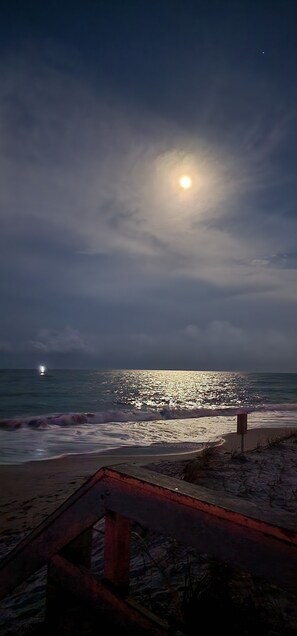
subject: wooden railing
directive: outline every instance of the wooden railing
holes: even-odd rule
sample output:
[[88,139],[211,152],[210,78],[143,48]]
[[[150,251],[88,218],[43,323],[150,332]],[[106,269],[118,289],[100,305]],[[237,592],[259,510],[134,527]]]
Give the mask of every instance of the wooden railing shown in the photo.
[[[115,468],[103,467],[6,556],[0,564],[0,600],[18,585],[43,566],[48,563],[48,575],[46,620],[49,625],[58,613],[65,612],[65,600],[60,591],[106,616],[115,624],[129,628],[129,634],[167,634],[167,625],[141,608],[135,606],[129,598],[129,578],[131,525],[135,521],[154,532],[176,539],[228,564],[262,578],[292,593],[297,594],[297,530],[290,518],[272,511],[268,513],[249,502],[172,478],[132,465],[122,465]],[[101,581],[90,570],[92,542],[92,527],[105,516],[104,573]]]

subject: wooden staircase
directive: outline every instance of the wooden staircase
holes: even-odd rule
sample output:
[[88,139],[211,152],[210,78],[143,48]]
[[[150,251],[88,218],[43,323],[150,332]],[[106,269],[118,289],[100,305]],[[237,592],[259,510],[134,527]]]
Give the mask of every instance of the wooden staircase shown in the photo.
[[[101,468],[68,499],[5,557],[0,564],[0,599],[9,594],[32,574],[47,564],[47,579],[45,624],[31,628],[30,636],[77,634],[86,636],[100,633],[100,626],[104,624],[121,630],[121,634],[163,636],[172,632],[166,622],[134,603],[129,596],[130,541],[132,524],[136,522],[153,531],[191,546],[234,567],[248,572],[292,593],[297,595],[297,530],[290,518],[275,512],[266,512],[249,502],[165,476],[134,465]],[[91,560],[93,525],[105,517],[104,552],[104,573],[101,580],[91,572]]]

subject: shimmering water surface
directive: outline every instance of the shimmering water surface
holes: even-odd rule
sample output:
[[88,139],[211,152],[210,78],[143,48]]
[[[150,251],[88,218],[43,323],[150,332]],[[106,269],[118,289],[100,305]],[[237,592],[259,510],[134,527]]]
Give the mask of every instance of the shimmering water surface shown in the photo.
[[123,446],[133,446],[166,445],[169,450],[176,444],[204,443],[215,439],[236,428],[236,414],[247,410],[249,426],[293,426],[297,420],[297,374],[267,374],[222,372],[127,370],[106,371],[63,371],[48,370],[45,375],[40,375],[37,370],[0,370],[0,463],[16,463],[74,453],[102,451]]
[[[227,432],[236,430],[236,415],[242,411],[248,412],[248,427],[295,426],[297,419],[297,374],[253,374],[241,373],[170,371],[50,371],[41,377],[37,371],[0,371],[0,463],[20,463],[32,460],[41,460],[65,454],[112,450],[121,447],[140,447],[141,452],[150,451],[152,447],[170,452],[178,447],[186,450],[218,439]],[[0,621],[0,632],[4,636],[15,636],[15,629],[44,619],[46,570],[44,568],[1,602]],[[0,543],[0,557],[23,537],[5,535]]]

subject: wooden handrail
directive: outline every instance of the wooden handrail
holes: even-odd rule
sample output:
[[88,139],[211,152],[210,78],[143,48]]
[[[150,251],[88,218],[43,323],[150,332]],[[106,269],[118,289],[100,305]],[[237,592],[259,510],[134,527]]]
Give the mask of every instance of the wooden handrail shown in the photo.
[[[50,566],[50,572],[51,584],[69,594],[74,598],[77,603],[84,604],[94,611],[100,613],[104,620],[112,621],[113,624],[122,629],[129,628],[129,636],[141,635],[144,636],[165,636],[168,632],[168,624],[135,603],[128,599],[123,599],[115,596],[113,592],[104,585],[87,569],[82,566],[77,566],[57,554],[51,561]],[[47,624],[51,624],[50,616]],[[53,625],[53,634],[55,631],[55,625]],[[133,624],[134,629],[130,628]],[[55,617],[53,619],[55,623]]]
[[[12,591],[15,587],[39,569],[77,537],[89,529],[106,514],[115,513],[166,536],[170,536],[194,547],[199,551],[218,558],[227,563],[261,577],[293,593],[297,594],[297,531],[290,517],[261,509],[249,502],[175,479],[132,465],[102,468],[94,475],[4,558],[0,564],[0,599]],[[112,564],[106,570],[112,573]]]

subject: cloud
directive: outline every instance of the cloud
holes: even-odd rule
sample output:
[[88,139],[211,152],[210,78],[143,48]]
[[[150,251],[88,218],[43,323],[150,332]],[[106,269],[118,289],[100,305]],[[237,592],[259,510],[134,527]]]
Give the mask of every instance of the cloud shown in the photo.
[[[221,73],[219,81],[206,72],[207,84],[193,87],[192,76],[188,87],[192,102],[180,101],[181,113],[171,101],[166,114],[147,106],[145,96],[127,100],[112,89],[106,90],[88,73],[69,63],[69,50],[62,48],[48,56],[52,43],[46,42],[44,55],[36,55],[36,49],[24,49],[22,56],[11,53],[3,63],[0,93],[0,170],[1,268],[7,272],[0,285],[3,304],[2,333],[21,350],[25,341],[32,351],[52,355],[74,354],[92,357],[95,350],[99,363],[138,363],[190,365],[246,365],[259,365],[279,363],[292,367],[292,353],[295,349],[295,335],[287,326],[296,314],[296,223],[292,179],[295,175],[294,161],[288,168],[285,149],[291,149],[292,116],[284,113],[275,87],[262,86],[261,80],[241,80],[239,71]],[[185,194],[177,188],[178,175],[187,171],[193,176],[193,189]]]
[[278,329],[258,327],[243,328],[226,321],[213,320],[208,326],[202,328],[196,325],[188,325],[183,332],[189,340],[190,348],[203,360],[209,358],[210,362],[222,368],[225,360],[232,360],[233,368],[238,369],[270,370],[285,369],[288,364],[293,371],[295,367],[295,360],[297,353],[297,335],[292,331],[287,333]]
[[91,354],[92,350],[91,346],[86,337],[81,335],[78,331],[74,329],[70,326],[66,326],[61,332],[45,328],[41,329],[34,340],[29,341],[29,347],[33,350],[41,353],[52,354],[65,354],[74,353]]
[[0,340],[0,352],[8,352],[12,351],[12,346],[10,342],[4,340]]
[[294,369],[297,352],[297,340],[295,332],[285,332],[274,328],[248,327],[243,328],[228,321],[214,320],[203,327],[193,323],[180,330],[170,328],[162,334],[136,331],[125,336],[120,333],[101,336],[90,334],[86,337],[69,327],[59,333],[44,329],[30,345],[36,351],[47,355],[59,354],[80,353],[95,367],[97,362],[107,367],[140,366],[142,362],[146,367],[160,368],[161,361],[165,361],[165,368],[191,368],[196,369],[249,370],[268,371]]

